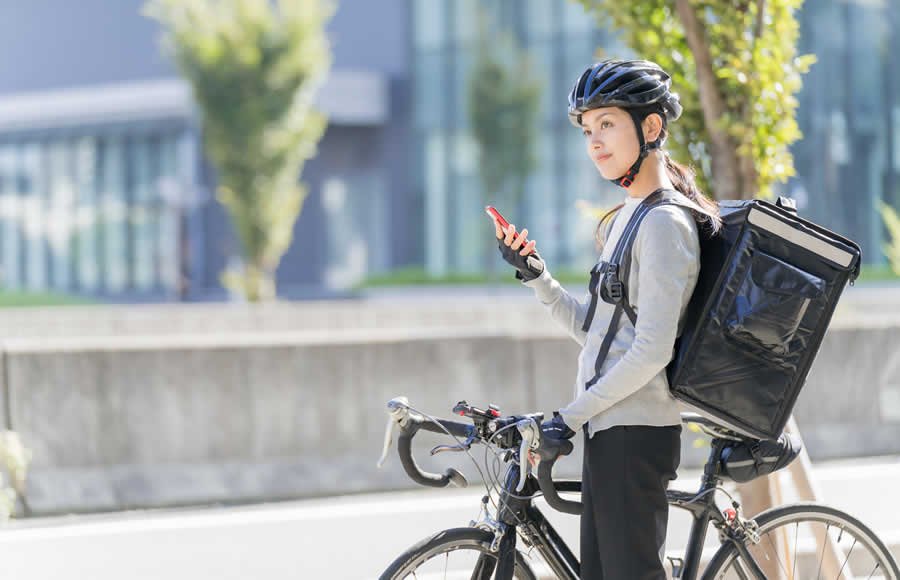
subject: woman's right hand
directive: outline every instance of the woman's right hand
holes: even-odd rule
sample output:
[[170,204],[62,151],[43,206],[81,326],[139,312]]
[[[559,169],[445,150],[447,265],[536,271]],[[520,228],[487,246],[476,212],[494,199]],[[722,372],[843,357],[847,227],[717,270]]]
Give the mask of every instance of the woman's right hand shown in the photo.
[[535,251],[536,241],[532,240],[526,242],[528,230],[524,229],[517,234],[514,224],[510,224],[507,232],[504,232],[498,221],[494,220],[495,230],[496,237],[513,250],[519,250],[522,256],[526,256]]
[[517,233],[513,223],[504,231],[496,220],[494,220],[495,232],[501,254],[505,261],[514,267],[517,271],[517,278],[527,282],[539,277],[545,269],[543,260],[537,252],[535,240],[527,241],[527,228]]

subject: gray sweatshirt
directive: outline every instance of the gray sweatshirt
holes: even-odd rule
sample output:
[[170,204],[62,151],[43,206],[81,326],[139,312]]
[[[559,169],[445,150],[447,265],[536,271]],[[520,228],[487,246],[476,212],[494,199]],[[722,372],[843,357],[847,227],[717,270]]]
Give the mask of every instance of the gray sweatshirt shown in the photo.
[[[594,318],[587,334],[581,330],[589,307],[590,293],[581,302],[569,294],[546,269],[540,277],[524,284],[534,289],[537,297],[549,310],[552,316],[582,347],[578,360],[578,372],[574,390],[574,401],[559,411],[567,424],[576,431],[587,422],[589,434],[618,425],[668,426],[681,424],[679,405],[669,392],[665,368],[673,356],[675,338],[681,334],[683,316],[698,277],[700,252],[697,226],[689,210],[680,206],[669,205],[651,209],[640,226],[632,250],[631,270],[626,284],[629,300],[637,314],[637,328],[623,315],[598,381],[587,390],[584,385],[595,375],[595,362],[615,307],[598,298]],[[627,222],[642,200],[627,196],[602,251],[601,261],[609,258]]]

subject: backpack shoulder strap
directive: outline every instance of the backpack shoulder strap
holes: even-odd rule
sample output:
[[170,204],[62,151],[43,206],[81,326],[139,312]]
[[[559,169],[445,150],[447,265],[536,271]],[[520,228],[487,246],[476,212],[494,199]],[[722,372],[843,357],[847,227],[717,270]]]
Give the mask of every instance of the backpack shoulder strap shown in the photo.
[[[665,205],[679,205],[691,208],[696,205],[680,193],[669,190],[663,190],[648,197],[635,212],[618,242],[608,264],[605,264],[606,270],[611,272],[612,282],[619,285],[621,298],[617,303],[596,359],[594,376],[585,384],[587,390],[600,379],[602,366],[607,358],[623,312],[627,315],[632,324],[636,326],[637,314],[629,302],[626,285],[630,271],[631,252],[640,224],[652,209]],[[596,293],[592,293],[592,306],[596,306]],[[599,280],[600,274],[592,272],[592,283],[595,276]],[[584,327],[589,327],[587,320]]]
[[[632,324],[636,325],[636,314],[628,299],[626,283],[629,279],[632,257],[632,249],[638,233],[638,227],[633,227],[621,241],[622,246],[621,251],[617,253],[617,265],[623,287],[622,301],[624,310]],[[662,190],[648,197],[646,209],[640,217],[636,225],[639,225],[652,209],[668,205],[678,205],[692,210],[698,208],[697,204],[676,190]]]

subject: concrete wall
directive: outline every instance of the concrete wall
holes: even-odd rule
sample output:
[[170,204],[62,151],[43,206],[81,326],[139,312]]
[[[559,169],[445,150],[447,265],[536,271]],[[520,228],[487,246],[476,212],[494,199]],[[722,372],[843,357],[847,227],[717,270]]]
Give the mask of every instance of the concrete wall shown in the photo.
[[[545,330],[546,316],[532,319],[531,327],[490,329],[490,319],[478,326],[458,324],[349,330],[148,335],[109,337],[9,338],[5,343],[5,374],[0,401],[9,400],[8,419],[35,455],[27,490],[30,508],[38,513],[273,499],[415,486],[404,475],[394,452],[383,470],[375,469],[386,421],[385,402],[402,394],[420,409],[446,418],[459,398],[478,404],[498,403],[504,412],[553,411],[571,398],[578,345],[556,331]],[[894,395],[900,363],[900,329],[900,325],[866,329],[836,328],[830,332],[795,412],[813,459],[864,454],[900,453],[900,406]],[[423,434],[419,449],[420,462],[436,470],[443,465],[459,465],[473,480],[477,474],[464,457],[426,456],[441,439]],[[684,464],[698,465],[706,453],[692,445],[697,435],[684,433]],[[573,458],[560,463],[560,474],[576,475],[581,461]],[[452,312],[431,308],[435,318],[453,318]],[[473,454],[481,461],[485,449],[476,448]],[[341,320],[332,310],[323,320]]]
[[[470,329],[476,331],[539,333],[562,336],[561,332],[528,288],[513,284],[492,286],[413,287],[405,288],[369,289],[359,293],[358,299],[281,302],[254,305],[237,303],[112,305],[34,308],[5,308],[0,311],[0,338],[7,339],[60,337],[98,337],[200,335],[370,329],[408,329],[443,328]],[[830,328],[880,328],[900,326],[900,286],[846,288]],[[575,296],[585,285],[568,284]]]

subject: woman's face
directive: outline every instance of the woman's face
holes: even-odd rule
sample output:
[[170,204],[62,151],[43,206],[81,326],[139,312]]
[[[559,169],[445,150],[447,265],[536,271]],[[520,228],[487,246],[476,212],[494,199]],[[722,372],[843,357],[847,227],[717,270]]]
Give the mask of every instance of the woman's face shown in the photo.
[[626,173],[638,157],[640,146],[634,123],[630,115],[623,109],[616,107],[607,107],[586,111],[582,116],[582,127],[588,154],[605,179],[617,179]]

